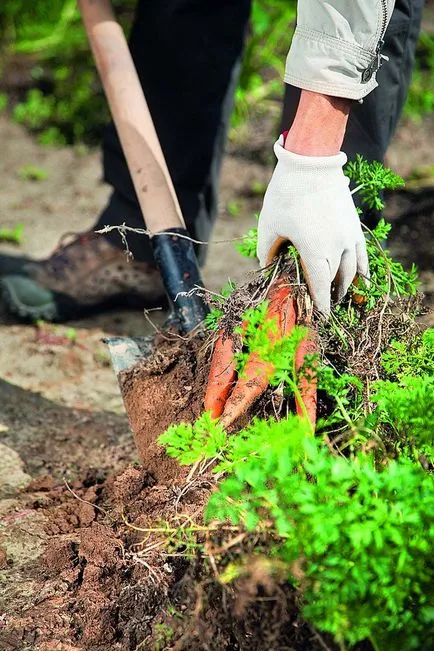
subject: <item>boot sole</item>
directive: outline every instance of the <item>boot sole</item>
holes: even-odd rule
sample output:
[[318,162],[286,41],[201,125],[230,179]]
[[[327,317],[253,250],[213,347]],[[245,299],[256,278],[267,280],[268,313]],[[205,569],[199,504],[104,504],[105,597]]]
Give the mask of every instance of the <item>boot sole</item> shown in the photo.
[[19,317],[24,320],[36,321],[40,320],[51,321],[59,321],[59,316],[56,304],[52,301],[43,305],[37,306],[30,306],[21,302],[15,292],[13,286],[5,279],[0,279],[0,292],[8,310]]

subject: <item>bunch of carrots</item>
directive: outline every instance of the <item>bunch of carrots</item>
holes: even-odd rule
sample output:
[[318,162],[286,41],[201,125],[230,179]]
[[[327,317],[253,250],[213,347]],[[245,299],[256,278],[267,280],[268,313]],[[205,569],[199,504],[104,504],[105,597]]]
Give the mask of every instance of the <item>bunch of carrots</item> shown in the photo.
[[[266,390],[275,371],[274,365],[264,360],[254,351],[250,354],[241,376],[237,375],[234,353],[234,341],[221,330],[216,341],[212,359],[205,399],[205,409],[210,411],[212,418],[220,418],[220,422],[225,429],[241,417]],[[273,344],[285,336],[290,335],[299,319],[296,299],[287,280],[283,277],[279,277],[269,286],[268,299],[267,320],[276,319],[277,329],[267,334]],[[301,416],[307,415],[314,432],[316,421],[317,393],[317,384],[314,373],[298,377],[299,398],[296,397],[296,411]],[[302,368],[306,356],[317,352],[316,338],[313,328],[309,325],[308,333],[298,346],[295,357],[295,366],[297,373]]]

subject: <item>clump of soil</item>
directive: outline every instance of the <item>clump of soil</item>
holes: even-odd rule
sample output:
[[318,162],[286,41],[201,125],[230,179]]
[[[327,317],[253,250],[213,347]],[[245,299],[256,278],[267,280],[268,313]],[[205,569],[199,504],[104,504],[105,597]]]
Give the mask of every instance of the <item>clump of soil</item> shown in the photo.
[[140,459],[145,469],[161,482],[172,481],[183,476],[184,472],[177,462],[168,458],[161,447],[156,444],[157,439],[170,425],[182,422],[192,422],[202,413],[207,374],[209,367],[209,351],[200,335],[185,340],[174,336],[160,339],[156,344],[155,353],[150,357],[140,362],[130,370],[121,374],[120,379],[121,390]]

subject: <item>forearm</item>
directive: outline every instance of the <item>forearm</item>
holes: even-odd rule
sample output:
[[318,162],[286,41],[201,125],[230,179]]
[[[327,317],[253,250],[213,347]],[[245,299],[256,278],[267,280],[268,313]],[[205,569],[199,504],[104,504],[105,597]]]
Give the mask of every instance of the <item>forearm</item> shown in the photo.
[[297,154],[308,156],[329,156],[337,154],[341,149],[350,110],[351,100],[323,95],[312,91],[302,90],[300,100],[295,118],[286,138],[285,149]]

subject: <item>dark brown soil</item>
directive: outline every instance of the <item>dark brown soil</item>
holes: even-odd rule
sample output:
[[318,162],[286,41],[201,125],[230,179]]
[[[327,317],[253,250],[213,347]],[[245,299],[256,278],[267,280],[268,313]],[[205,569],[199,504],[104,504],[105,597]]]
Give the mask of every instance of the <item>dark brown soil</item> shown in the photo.
[[46,547],[43,556],[36,562],[27,562],[24,569],[27,591],[0,605],[3,613],[0,626],[0,648],[6,650],[47,650],[131,651],[136,649],[225,650],[316,650],[321,648],[318,634],[300,620],[294,590],[273,584],[260,569],[257,576],[226,589],[213,579],[206,562],[199,557],[189,563],[183,556],[163,556],[149,546],[148,533],[131,528],[145,528],[164,520],[180,521],[187,515],[197,521],[211,488],[205,480],[178,500],[181,484],[173,481],[168,485],[158,484],[150,474],[141,469],[130,467],[108,481],[90,486],[75,484],[72,491],[58,486],[25,494],[26,513],[36,513],[42,519]]

